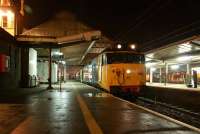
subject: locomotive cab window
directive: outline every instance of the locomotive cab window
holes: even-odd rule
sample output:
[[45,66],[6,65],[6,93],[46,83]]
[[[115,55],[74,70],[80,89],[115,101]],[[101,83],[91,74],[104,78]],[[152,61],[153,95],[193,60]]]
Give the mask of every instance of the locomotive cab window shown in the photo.
[[109,53],[105,54],[107,55],[107,64],[118,63],[138,63],[143,64],[145,61],[144,55],[143,54],[127,53]]
[[106,54],[103,54],[102,57],[102,65],[108,64],[107,63],[107,58]]

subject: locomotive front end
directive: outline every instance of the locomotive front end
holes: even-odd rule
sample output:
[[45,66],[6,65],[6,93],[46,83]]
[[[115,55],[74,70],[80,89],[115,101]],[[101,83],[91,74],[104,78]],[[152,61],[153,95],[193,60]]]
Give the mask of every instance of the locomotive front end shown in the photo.
[[108,53],[107,56],[107,72],[108,82],[110,86],[110,92],[116,95],[121,95],[126,94],[130,95],[137,96],[141,88],[144,87],[145,83],[145,72],[144,59],[144,55],[131,52],[121,52],[119,53]]

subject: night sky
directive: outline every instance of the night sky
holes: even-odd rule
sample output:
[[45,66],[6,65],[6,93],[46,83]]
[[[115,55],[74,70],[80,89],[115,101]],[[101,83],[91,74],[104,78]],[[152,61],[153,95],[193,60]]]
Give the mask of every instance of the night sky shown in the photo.
[[75,13],[79,19],[93,27],[102,30],[103,33],[109,37],[117,41],[130,42],[134,42],[140,44],[146,45],[150,42],[158,39],[167,37],[167,35],[172,36],[178,32],[184,32],[180,29],[184,29],[189,26],[198,25],[199,27],[200,15],[200,0],[128,0],[76,0],[26,0],[26,5],[31,8],[32,12],[28,11],[25,17],[25,27],[30,28],[35,26],[43,22],[52,16],[52,15],[60,10],[69,10]]

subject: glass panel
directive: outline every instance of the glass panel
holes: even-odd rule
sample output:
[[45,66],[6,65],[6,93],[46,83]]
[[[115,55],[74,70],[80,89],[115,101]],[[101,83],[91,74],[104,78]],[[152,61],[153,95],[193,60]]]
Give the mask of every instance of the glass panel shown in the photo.
[[142,54],[126,53],[107,53],[107,64],[116,63],[144,63],[145,61],[144,55]]
[[2,16],[3,24],[3,28],[7,28],[8,27],[8,23],[7,16]]
[[2,6],[9,6],[10,5],[10,1],[8,0],[0,0],[1,7]]

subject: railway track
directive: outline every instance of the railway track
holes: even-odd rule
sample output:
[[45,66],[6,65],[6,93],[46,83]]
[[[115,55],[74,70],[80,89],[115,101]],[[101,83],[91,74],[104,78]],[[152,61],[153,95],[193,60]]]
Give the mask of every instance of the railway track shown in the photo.
[[200,128],[200,113],[196,113],[185,109],[174,106],[164,103],[159,102],[145,98],[141,97],[137,97],[139,98],[133,103],[137,103],[135,104],[140,105],[147,108],[158,112],[162,114],[166,115],[170,117],[178,120],[191,125],[196,127]]

